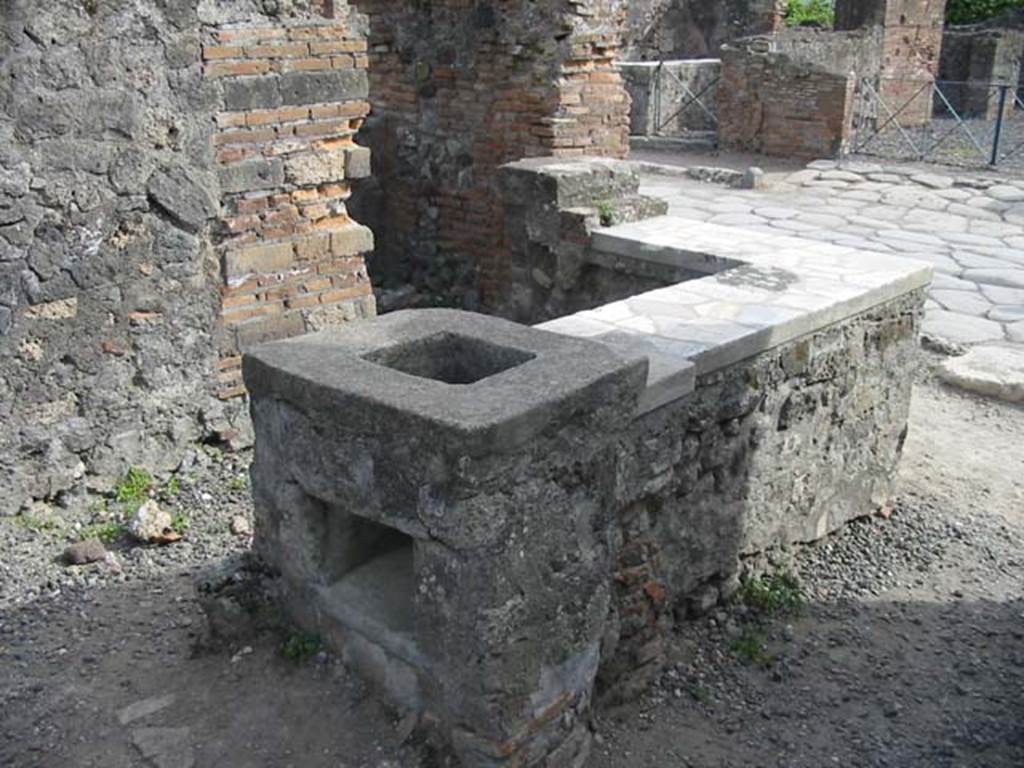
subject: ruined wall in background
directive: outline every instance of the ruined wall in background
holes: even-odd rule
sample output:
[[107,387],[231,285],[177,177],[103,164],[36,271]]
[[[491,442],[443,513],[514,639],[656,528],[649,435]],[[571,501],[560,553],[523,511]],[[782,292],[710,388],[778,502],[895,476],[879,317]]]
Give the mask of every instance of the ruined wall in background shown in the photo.
[[921,89],[922,84],[933,81],[938,73],[946,4],[946,0],[837,0],[835,30],[850,30],[874,27],[882,27],[881,59],[879,95],[893,111],[900,111],[900,122],[905,126],[931,121],[933,105],[932,91],[928,88]]
[[719,141],[722,147],[766,154],[810,159],[836,156],[851,134],[855,80],[852,74],[838,73],[819,65],[794,59],[786,54],[761,50],[756,45],[739,44],[722,49],[722,77],[718,90]]
[[691,58],[717,58],[721,45],[746,36],[776,32],[783,28],[786,0],[668,0],[632,0],[629,5],[628,29],[623,59],[628,61]]
[[[253,0],[131,0],[108,2],[14,0],[0,5],[0,381],[0,514],[13,514],[34,498],[74,505],[87,488],[108,489],[131,465],[158,471],[174,468],[189,442],[204,436],[229,436],[245,428],[243,401],[224,402],[215,397],[231,380],[217,381],[221,358],[241,337],[242,313],[277,314],[293,283],[278,277],[293,270],[280,253],[242,256],[233,246],[273,240],[270,228],[320,222],[305,206],[323,205],[334,220],[345,192],[302,182],[301,175],[322,170],[324,185],[343,178],[340,168],[308,164],[288,169],[286,155],[269,162],[273,174],[248,177],[233,162],[234,153],[262,152],[280,139],[302,144],[306,130],[324,142],[336,133],[346,148],[354,126],[347,122],[330,128],[315,115],[287,120],[258,110],[301,104],[304,110],[324,101],[313,82],[285,89],[286,64],[327,57],[327,53],[291,58],[301,45],[349,40],[299,41],[285,53],[286,30],[248,41],[254,49],[204,62],[202,52],[215,30],[242,25],[265,28],[309,24],[328,9],[291,0],[277,2],[272,16]],[[324,276],[332,286],[303,285],[310,295],[348,288],[349,274],[366,281],[358,266],[313,257],[309,264],[330,264]],[[242,103],[242,93],[280,71],[280,89],[266,96],[281,104]],[[293,197],[269,200],[257,223],[232,206],[256,206],[270,192]],[[337,167],[341,155],[327,151],[315,159]],[[348,17],[343,3],[334,3],[333,14]],[[292,199],[300,189],[319,198]],[[288,253],[299,258],[297,240]]]
[[[1021,78],[1021,63],[1024,52],[1024,32],[1019,30],[990,28],[979,26],[949,27],[944,30],[939,76],[943,83],[943,93],[961,116],[981,117],[992,120],[998,115],[1000,91],[996,84],[1010,85],[1016,90]],[[1004,113],[1008,115],[1014,108],[1013,91],[1009,91],[1004,106]]]
[[496,177],[497,166],[512,160],[547,154],[621,156],[628,150],[628,101],[615,65],[624,24],[623,4],[612,0],[547,0],[531,3],[497,0],[472,4],[459,0],[444,0],[428,4],[406,0],[361,0],[357,7],[370,18],[370,89],[373,114],[361,138],[374,150],[374,192],[366,192],[355,215],[373,228],[378,244],[371,266],[376,283],[412,283],[434,300],[472,308],[490,303],[508,277],[508,263]]

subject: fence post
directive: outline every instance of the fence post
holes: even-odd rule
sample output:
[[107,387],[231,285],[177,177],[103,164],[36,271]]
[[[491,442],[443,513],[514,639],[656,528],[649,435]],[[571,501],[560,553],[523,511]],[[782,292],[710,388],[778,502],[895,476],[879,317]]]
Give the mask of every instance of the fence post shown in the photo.
[[1007,96],[1010,86],[1003,84],[999,86],[998,110],[995,129],[993,138],[992,151],[990,161],[990,165],[994,166],[998,164],[999,158],[999,147],[1000,143]]
[[664,63],[660,59],[655,71],[655,94],[654,135],[657,136],[661,135],[662,96],[662,70]]

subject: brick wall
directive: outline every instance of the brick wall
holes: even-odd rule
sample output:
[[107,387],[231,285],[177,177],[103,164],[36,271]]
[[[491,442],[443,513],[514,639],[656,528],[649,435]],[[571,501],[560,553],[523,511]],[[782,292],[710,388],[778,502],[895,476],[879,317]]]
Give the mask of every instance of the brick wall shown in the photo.
[[722,53],[723,75],[718,89],[719,139],[723,147],[767,154],[806,158],[832,157],[841,150],[851,131],[855,80],[854,76],[832,72],[820,66],[796,61],[784,54],[759,52],[745,46],[727,46]]
[[628,100],[614,63],[624,22],[623,4],[609,0],[548,0],[526,4],[509,0],[472,4],[459,0],[440,0],[426,5],[412,0],[364,0],[357,5],[370,19],[370,79],[374,115],[365,135],[375,154],[374,182],[380,189],[363,215],[379,237],[373,267],[383,278],[412,282],[439,297],[456,282],[466,290],[450,302],[474,307],[478,296],[486,306],[508,278],[508,256],[503,239],[502,208],[497,190],[496,170],[503,162],[547,154],[622,156],[628,151]]
[[255,344],[375,314],[375,306],[363,256],[373,249],[372,231],[350,218],[346,205],[351,193],[351,180],[370,175],[369,150],[353,142],[368,112],[367,42],[343,20],[325,20],[267,26],[226,26],[210,30],[203,52],[205,79],[218,81],[222,97],[213,140],[221,189],[219,229],[216,238],[222,268],[218,392],[223,399],[242,394],[240,354]]

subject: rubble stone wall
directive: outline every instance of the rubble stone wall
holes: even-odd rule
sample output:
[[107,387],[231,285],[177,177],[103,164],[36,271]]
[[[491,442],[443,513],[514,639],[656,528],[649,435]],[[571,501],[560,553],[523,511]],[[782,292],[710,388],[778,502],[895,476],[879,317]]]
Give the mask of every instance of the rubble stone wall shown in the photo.
[[472,307],[490,303],[508,277],[507,249],[502,239],[502,210],[496,187],[497,166],[512,160],[541,155],[574,155],[623,156],[628,150],[628,100],[614,62],[619,50],[624,23],[623,4],[609,0],[544,0],[532,4],[500,0],[471,4],[454,0],[426,4],[407,0],[363,0],[357,5],[370,19],[370,90],[374,113],[365,130],[366,141],[374,150],[374,187],[358,213],[377,234],[378,248],[370,267],[381,283],[409,281],[435,295],[451,295],[451,303]]
[[784,0],[726,0],[722,2],[708,2],[704,0],[633,0],[629,5],[628,31],[624,51],[624,58],[629,61],[716,57],[722,44],[750,35],[771,33],[782,29],[786,4]]
[[369,232],[346,219],[347,178],[366,173],[367,157],[350,139],[366,109],[365,55],[357,21],[344,3],[277,2],[271,15],[253,0],[210,0],[101,2],[12,0],[0,7],[0,356],[4,361],[0,376],[0,514],[13,514],[36,499],[73,505],[86,489],[107,490],[133,465],[158,472],[176,467],[188,443],[202,437],[244,434],[247,422],[238,404],[215,396],[237,394],[237,350],[268,335],[293,332],[372,311],[360,254],[370,248]]
[[674,615],[701,611],[734,593],[741,573],[759,574],[765,568],[765,554],[780,547],[817,540],[852,519],[872,513],[890,500],[906,429],[924,294],[920,290],[735,365],[698,377],[695,393],[640,418],[620,441],[617,476],[621,534],[615,578],[616,606],[602,658],[602,683],[618,697],[642,690],[660,671],[665,639]]

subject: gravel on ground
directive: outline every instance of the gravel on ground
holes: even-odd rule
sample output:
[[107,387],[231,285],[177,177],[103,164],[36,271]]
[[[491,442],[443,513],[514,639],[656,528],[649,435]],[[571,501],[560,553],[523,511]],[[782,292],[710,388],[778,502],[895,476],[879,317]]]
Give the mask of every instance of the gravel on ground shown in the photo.
[[[678,625],[671,646],[671,663],[658,683],[637,701],[596,711],[593,768],[763,766],[1017,767],[1024,759],[1024,408],[951,391],[930,375],[917,386],[898,498],[890,516],[861,519],[819,544],[779,554],[778,568],[796,574],[804,603],[800,611],[766,615],[740,601]],[[331,655],[321,650],[286,659],[281,650],[286,636],[268,634],[220,652],[201,649],[204,626],[193,585],[197,573],[247,549],[250,511],[246,474],[248,455],[200,447],[176,478],[159,481],[152,495],[178,520],[188,519],[180,541],[164,546],[138,545],[124,536],[108,545],[113,558],[77,567],[63,564],[63,550],[116,505],[80,512],[35,510],[35,519],[0,519],[0,766],[37,767],[210,766],[324,768],[431,768],[448,764]]]

